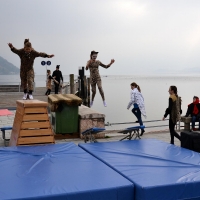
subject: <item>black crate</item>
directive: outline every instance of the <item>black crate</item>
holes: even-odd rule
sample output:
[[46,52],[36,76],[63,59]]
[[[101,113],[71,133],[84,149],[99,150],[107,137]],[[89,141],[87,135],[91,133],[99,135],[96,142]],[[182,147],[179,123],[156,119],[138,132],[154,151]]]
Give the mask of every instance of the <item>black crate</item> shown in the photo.
[[195,132],[183,131],[185,132],[181,132],[181,147],[185,148],[198,152],[200,152],[200,132]]

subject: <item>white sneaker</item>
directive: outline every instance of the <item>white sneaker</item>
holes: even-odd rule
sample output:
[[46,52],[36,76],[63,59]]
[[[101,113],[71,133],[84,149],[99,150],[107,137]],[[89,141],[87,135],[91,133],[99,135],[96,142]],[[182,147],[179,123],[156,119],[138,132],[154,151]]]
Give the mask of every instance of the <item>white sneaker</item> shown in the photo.
[[22,99],[25,100],[27,99],[27,93],[24,93],[24,95]]
[[33,100],[33,95],[31,94],[29,94],[29,99],[32,100]]
[[104,107],[107,107],[107,105],[105,101],[103,101]]
[[95,101],[91,101],[90,103],[90,107],[94,106],[93,105],[93,102]]

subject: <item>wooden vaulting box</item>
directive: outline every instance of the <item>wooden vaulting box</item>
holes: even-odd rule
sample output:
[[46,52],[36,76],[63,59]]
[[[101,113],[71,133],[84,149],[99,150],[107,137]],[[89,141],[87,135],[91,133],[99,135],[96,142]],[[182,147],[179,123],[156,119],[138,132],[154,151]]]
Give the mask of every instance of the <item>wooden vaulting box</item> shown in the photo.
[[19,100],[15,103],[17,103],[17,108],[13,125],[9,146],[27,145],[44,144],[55,143],[54,134],[52,130],[48,115],[48,112],[47,108],[48,104],[49,103],[41,101],[37,100]]

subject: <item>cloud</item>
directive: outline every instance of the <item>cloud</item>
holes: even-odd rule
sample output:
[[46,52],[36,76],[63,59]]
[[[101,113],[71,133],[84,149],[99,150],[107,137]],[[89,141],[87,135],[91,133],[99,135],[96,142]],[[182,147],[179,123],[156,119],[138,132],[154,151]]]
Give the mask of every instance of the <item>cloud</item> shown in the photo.
[[[17,66],[19,66],[19,58],[10,52],[6,42],[12,42],[17,48],[21,48],[25,38],[29,38],[36,50],[43,52],[55,54],[55,58],[51,59],[52,63],[51,70],[59,63],[64,74],[78,73],[78,66],[84,66],[89,57],[90,51],[94,49],[100,52],[97,58],[107,65],[112,57],[116,60],[115,64],[108,70],[100,69],[101,74],[133,74],[136,72],[147,72],[159,69],[164,72],[167,70],[175,69],[179,70],[192,67],[197,67],[199,62],[199,57],[198,53],[200,49],[199,34],[200,15],[199,11],[200,1],[194,0],[188,1],[178,0],[174,1],[142,0],[70,0],[37,0],[31,1],[19,0],[17,1],[7,0],[1,2],[0,13],[1,30],[0,35],[0,55]],[[40,65],[42,58],[36,58],[34,67],[37,74],[44,74],[45,70]]]

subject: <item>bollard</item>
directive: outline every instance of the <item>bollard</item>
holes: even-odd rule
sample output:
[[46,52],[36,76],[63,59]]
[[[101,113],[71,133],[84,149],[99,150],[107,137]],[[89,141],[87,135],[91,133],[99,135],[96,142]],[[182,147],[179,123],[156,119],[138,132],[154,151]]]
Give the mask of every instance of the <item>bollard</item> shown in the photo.
[[70,94],[74,94],[75,93],[74,86],[74,74],[70,74]]
[[88,103],[87,100],[88,102],[87,95],[87,80],[85,75],[83,79],[84,81],[84,95],[83,102],[84,100],[84,104],[86,107]]
[[90,107],[90,78],[87,78],[87,85],[88,89],[87,87],[88,99],[88,107]]

